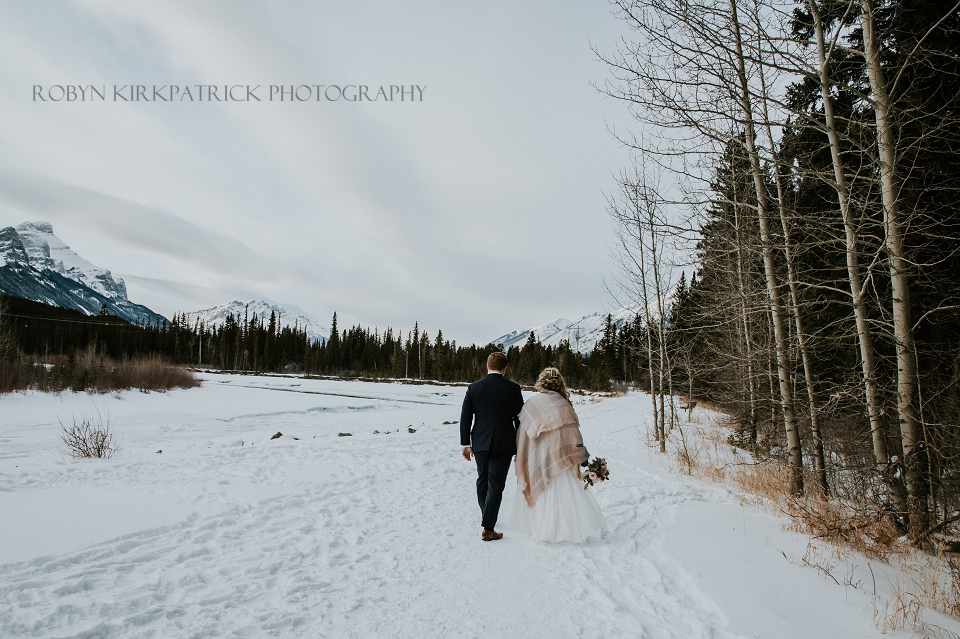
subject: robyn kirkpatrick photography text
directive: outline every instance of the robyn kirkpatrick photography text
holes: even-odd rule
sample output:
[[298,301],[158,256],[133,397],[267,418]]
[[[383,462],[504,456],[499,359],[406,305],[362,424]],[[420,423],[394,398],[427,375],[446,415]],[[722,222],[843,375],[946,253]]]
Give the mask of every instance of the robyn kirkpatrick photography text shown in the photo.
[[243,85],[239,84],[145,85],[141,84],[115,85],[55,84],[55,85],[32,85],[32,101],[37,102],[302,102],[338,101],[357,102],[423,102],[426,85],[369,85],[357,84]]

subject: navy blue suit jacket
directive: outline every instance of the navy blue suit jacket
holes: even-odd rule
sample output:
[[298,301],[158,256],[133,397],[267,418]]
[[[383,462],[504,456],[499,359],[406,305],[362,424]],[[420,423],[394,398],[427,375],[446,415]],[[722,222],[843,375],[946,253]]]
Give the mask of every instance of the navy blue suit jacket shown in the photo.
[[488,373],[485,377],[469,385],[463,403],[460,422],[461,446],[471,446],[475,452],[487,451],[493,453],[516,454],[516,433],[519,422],[518,417],[523,405],[521,386],[497,373]]

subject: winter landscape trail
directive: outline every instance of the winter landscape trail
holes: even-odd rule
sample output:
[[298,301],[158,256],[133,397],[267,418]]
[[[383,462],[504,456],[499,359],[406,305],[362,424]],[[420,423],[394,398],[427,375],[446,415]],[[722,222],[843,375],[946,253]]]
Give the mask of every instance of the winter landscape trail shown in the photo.
[[[473,487],[475,467],[458,457],[457,417],[463,388],[271,378],[207,375],[202,389],[157,394],[128,393],[115,397],[15,395],[0,398],[4,417],[0,433],[0,637],[583,637],[610,638],[843,637],[875,635],[862,601],[783,558],[803,547],[802,540],[780,532],[776,519],[744,510],[725,490],[671,477],[644,443],[647,404],[641,394],[606,399],[576,398],[585,441],[592,454],[608,457],[612,480],[594,488],[609,529],[583,545],[541,545],[508,531],[503,541],[482,544]],[[58,420],[84,409],[106,412],[123,440],[121,455],[109,460],[65,459],[57,441]],[[753,606],[774,605],[782,587],[804,591],[790,593],[800,610],[750,612]],[[500,514],[508,520],[514,500],[512,474]],[[793,628],[791,614],[809,619],[814,606],[822,618]]]

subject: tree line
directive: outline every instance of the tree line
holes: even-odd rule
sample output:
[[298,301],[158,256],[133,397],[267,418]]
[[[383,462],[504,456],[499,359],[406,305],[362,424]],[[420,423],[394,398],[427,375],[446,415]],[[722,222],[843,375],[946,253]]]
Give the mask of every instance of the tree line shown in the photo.
[[[177,334],[185,352],[197,353],[197,365],[210,365],[222,370],[266,372],[294,372],[307,374],[378,379],[400,379],[463,383],[472,382],[484,375],[487,356],[492,352],[504,350],[503,344],[463,345],[445,338],[441,329],[433,337],[417,323],[407,332],[390,328],[383,330],[357,325],[341,329],[335,312],[327,340],[310,340],[303,328],[279,326],[279,320],[273,314],[268,318],[228,316],[221,326],[208,329],[198,322],[189,327],[182,316],[174,317],[170,331]],[[509,362],[508,375],[522,384],[532,386],[543,367],[558,367],[573,387],[589,390],[612,390],[614,381],[610,369],[624,370],[627,380],[633,381],[645,370],[640,361],[645,354],[628,346],[643,329],[639,322],[629,323],[618,329],[608,316],[604,337],[591,353],[578,353],[565,341],[558,345],[542,345],[532,332],[522,346],[514,345],[505,350]]]
[[[950,0],[614,0],[613,7],[632,32],[611,52],[596,51],[612,72],[602,91],[628,105],[639,132],[621,136],[634,155],[608,202],[617,228],[622,290],[651,314],[647,359],[653,376],[677,379],[691,394],[723,404],[735,419],[738,445],[778,461],[788,470],[788,492],[839,500],[861,513],[867,505],[919,545],[960,519],[960,395],[960,253],[960,4]],[[657,437],[663,444],[671,418],[660,405]]]
[[[445,338],[441,330],[433,337],[417,325],[407,332],[358,326],[341,329],[335,312],[329,336],[324,340],[311,340],[303,326],[281,326],[281,319],[272,313],[269,317],[229,315],[221,325],[209,327],[200,321],[190,322],[186,314],[175,314],[169,323],[136,324],[105,314],[93,317],[31,301],[6,297],[1,300],[4,310],[0,313],[1,359],[35,359],[41,361],[74,355],[94,345],[99,353],[116,361],[159,354],[172,363],[230,371],[272,373],[282,372],[378,379],[404,379],[467,383],[485,375],[485,364],[488,353],[503,349],[503,344],[463,345]],[[543,367],[554,366],[560,369],[571,386],[588,390],[612,390],[616,382],[639,383],[647,369],[644,352],[635,346],[642,341],[643,325],[639,318],[618,328],[608,315],[604,335],[592,353],[577,353],[567,341],[555,346],[543,346],[532,333],[522,346],[513,345],[506,350],[509,376],[523,384],[532,386]]]

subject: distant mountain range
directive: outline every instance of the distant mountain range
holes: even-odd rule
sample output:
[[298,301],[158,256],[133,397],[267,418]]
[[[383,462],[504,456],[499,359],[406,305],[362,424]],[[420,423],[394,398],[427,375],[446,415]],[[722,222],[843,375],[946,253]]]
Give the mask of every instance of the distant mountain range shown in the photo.
[[[603,336],[607,314],[598,312],[586,315],[572,321],[562,318],[543,324],[505,334],[490,341],[494,344],[502,344],[505,350],[514,345],[521,347],[525,344],[531,332],[543,345],[556,346],[564,341],[568,341],[571,349],[585,354],[591,352]],[[632,322],[638,313],[638,308],[623,308],[611,314],[612,323],[618,329],[626,323]]]
[[271,304],[261,300],[252,300],[245,302],[238,300],[233,300],[227,303],[196,311],[186,313],[188,324],[192,327],[198,319],[203,322],[206,327],[210,328],[222,326],[228,316],[232,315],[242,322],[246,318],[261,317],[266,323],[272,312],[280,318],[280,325],[294,327],[305,328],[309,339],[313,341],[327,342],[329,334],[329,329],[302,314],[289,312],[281,306]]
[[167,319],[147,307],[129,301],[123,279],[114,277],[109,270],[98,267],[81,257],[55,235],[51,223],[38,221],[0,229],[0,293],[78,311],[88,315],[98,315],[106,304],[108,313],[134,323],[162,323]]
[[[169,320],[145,306],[130,302],[124,281],[81,257],[55,235],[51,223],[38,221],[0,229],[0,293],[77,311],[90,315],[98,315],[105,304],[109,313],[135,323],[161,323]],[[573,320],[561,319],[505,334],[489,342],[508,348],[514,345],[523,346],[531,331],[542,344],[555,346],[566,340],[572,349],[584,353],[590,353],[603,336],[607,313],[596,312]],[[281,326],[304,328],[310,340],[324,342],[329,338],[329,328],[304,315],[261,300],[233,300],[224,304],[186,313],[186,320],[191,326],[200,320],[209,328],[222,326],[230,314],[242,321],[244,317],[260,317],[266,322],[272,312],[280,318]],[[618,328],[633,320],[637,313],[637,308],[623,308],[611,314],[614,325]]]
[[[124,280],[81,257],[54,234],[52,225],[48,222],[38,221],[0,229],[0,293],[55,306],[76,310],[88,315],[99,315],[105,303],[110,314],[135,323],[161,323],[169,320],[144,306],[129,301]],[[234,301],[185,314],[191,326],[199,319],[209,328],[221,326],[230,314],[241,321],[246,315],[268,321],[271,311],[280,317],[281,326],[304,327],[310,340],[326,342],[330,329],[301,314],[289,312],[282,307],[260,300]]]

